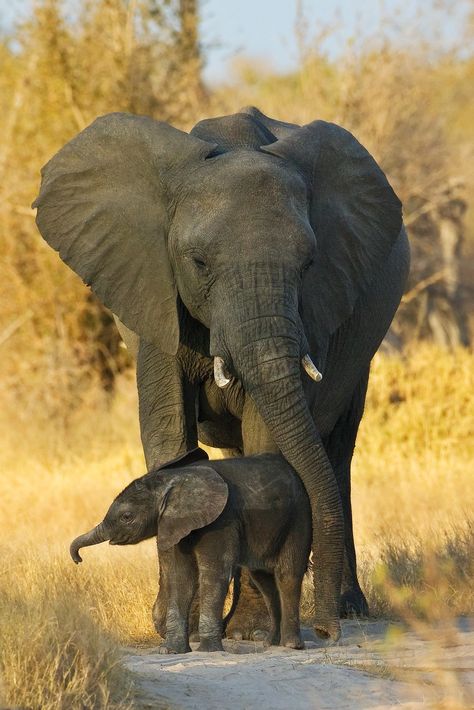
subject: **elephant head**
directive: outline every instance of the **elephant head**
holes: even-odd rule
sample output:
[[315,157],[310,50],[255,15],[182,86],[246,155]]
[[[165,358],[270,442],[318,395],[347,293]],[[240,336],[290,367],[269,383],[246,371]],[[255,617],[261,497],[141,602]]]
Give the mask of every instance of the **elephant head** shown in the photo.
[[[335,638],[339,637],[338,603],[343,557],[343,520],[337,483],[306,401],[302,381],[302,363],[316,381],[320,376],[311,356],[321,370],[329,338],[350,316],[357,300],[372,281],[380,264],[388,256],[401,228],[401,205],[376,162],[348,131],[320,120],[303,127],[276,122],[252,108],[232,116],[200,122],[189,135],[152,119],[116,113],[98,119],[63,148],[43,169],[42,189],[36,202],[38,227],[45,238],[130,330],[168,354],[175,354],[181,338],[177,302],[180,298],[190,315],[209,329],[210,353],[215,359],[216,378],[222,387],[232,375],[241,380],[282,453],[302,478],[311,502],[318,632]],[[311,353],[303,323],[311,325],[311,339],[317,351]]]
[[201,465],[188,470],[154,471],[132,482],[116,497],[102,522],[88,532],[76,538],[70,545],[70,554],[76,565],[83,561],[78,551],[83,547],[95,545],[107,541],[112,545],[124,545],[135,544],[157,535],[160,549],[166,550],[175,545],[192,531],[197,530],[208,525],[218,518],[227,503],[228,493],[227,483],[210,467]]

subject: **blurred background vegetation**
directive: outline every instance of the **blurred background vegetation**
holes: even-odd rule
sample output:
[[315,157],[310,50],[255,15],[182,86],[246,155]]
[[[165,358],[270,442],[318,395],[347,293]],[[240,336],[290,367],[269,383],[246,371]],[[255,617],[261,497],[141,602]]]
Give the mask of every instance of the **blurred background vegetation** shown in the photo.
[[386,346],[397,349],[414,339],[431,339],[447,347],[470,343],[467,313],[474,301],[474,212],[468,198],[473,189],[474,107],[474,57],[468,48],[474,34],[474,7],[462,35],[447,49],[426,29],[433,12],[443,18],[443,5],[437,0],[425,3],[418,19],[420,32],[399,33],[394,8],[370,34],[350,37],[335,59],[324,49],[336,26],[319,27],[317,34],[311,33],[307,5],[299,2],[295,31],[300,61],[297,69],[283,75],[241,59],[228,82],[209,88],[202,79],[206,53],[200,42],[200,6],[196,0],[81,0],[72,7],[64,0],[36,0],[29,19],[0,40],[0,108],[4,126],[0,138],[0,302],[0,342],[3,370],[2,387],[27,400],[30,409],[37,401],[48,416],[62,409],[66,392],[71,408],[83,397],[90,383],[112,392],[116,375],[130,364],[107,313],[39,237],[30,205],[38,191],[40,167],[68,140],[97,116],[113,110],[144,113],[186,129],[205,116],[234,112],[242,105],[254,104],[272,116],[301,124],[319,118],[337,122],[350,129],[377,158],[403,201],[413,252],[413,267],[407,294]]

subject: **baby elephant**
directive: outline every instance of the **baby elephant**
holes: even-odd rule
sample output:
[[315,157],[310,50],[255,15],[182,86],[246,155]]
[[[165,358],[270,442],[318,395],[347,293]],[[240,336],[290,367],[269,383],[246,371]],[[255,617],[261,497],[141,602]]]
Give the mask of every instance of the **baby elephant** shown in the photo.
[[79,548],[108,540],[115,545],[134,544],[157,535],[158,556],[167,555],[168,583],[168,607],[166,619],[166,639],[161,652],[180,653],[189,652],[188,621],[191,602],[199,584],[199,651],[222,651],[223,608],[230,581],[241,565],[247,567],[255,584],[264,597],[271,619],[269,642],[297,649],[305,647],[300,636],[299,609],[302,580],[307,567],[311,543],[311,518],[308,498],[300,479],[280,455],[265,454],[258,456],[220,460],[196,460],[190,463],[178,462],[149,473],[131,483],[115,499],[102,522],[91,531],[73,541],[69,550],[75,563],[81,562]]

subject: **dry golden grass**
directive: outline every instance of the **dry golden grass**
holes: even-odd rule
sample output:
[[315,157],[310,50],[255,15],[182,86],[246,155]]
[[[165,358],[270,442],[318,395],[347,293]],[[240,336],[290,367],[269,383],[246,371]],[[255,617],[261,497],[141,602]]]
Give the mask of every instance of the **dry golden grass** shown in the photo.
[[[126,707],[130,705],[131,684],[120,668],[120,652],[116,641],[104,631],[99,609],[89,605],[94,602],[84,594],[85,584],[73,584],[63,560],[51,553],[47,557],[16,550],[6,554],[6,575],[10,580],[8,584],[3,583],[0,595],[0,614],[2,622],[2,639],[0,662],[3,678],[4,704],[29,708],[53,709],[58,708],[103,708]],[[93,586],[94,580],[89,578],[89,584]]]
[[41,402],[6,390],[2,394],[2,430],[4,435],[0,467],[2,482],[0,513],[3,529],[8,531],[0,545],[0,704],[46,709],[130,707],[130,683],[120,665],[120,645],[143,640],[151,636],[150,611],[156,579],[156,561],[152,544],[145,544],[128,555],[115,548],[96,549],[97,554],[85,557],[85,563],[77,569],[68,555],[68,542],[76,535],[99,520],[113,497],[124,484],[144,470],[135,419],[135,400],[132,381],[124,381],[117,403],[108,410],[102,397],[91,390],[81,410],[62,418],[49,419],[42,417]]
[[429,346],[419,346],[403,358],[377,358],[373,364],[368,400],[356,451],[353,481],[353,501],[356,538],[365,586],[369,593],[372,609],[381,615],[395,611],[381,585],[372,583],[375,568],[377,580],[384,574],[398,586],[406,585],[420,594],[429,591],[435,602],[443,599],[452,611],[461,614],[474,612],[474,491],[472,485],[474,457],[474,358],[467,349],[445,354]]
[[[126,483],[144,471],[136,414],[136,398],[133,377],[123,377],[115,401],[108,405],[94,389],[82,396],[83,406],[63,419],[42,417],[41,403],[5,389],[1,394],[0,423],[4,435],[0,463],[1,486],[0,519],[4,536],[1,546],[0,597],[0,697],[1,703],[36,708],[83,708],[128,706],[127,681],[120,668],[120,646],[153,642],[156,638],[151,622],[151,607],[156,591],[156,561],[153,541],[131,548],[102,546],[85,550],[83,564],[76,568],[67,554],[70,540],[100,520],[111,501]],[[474,356],[465,350],[447,354],[425,345],[403,358],[378,357],[374,363],[368,400],[355,457],[353,492],[355,529],[364,586],[375,614],[403,617],[413,624],[429,624],[474,612],[474,526],[468,515],[474,508],[472,481],[474,398]]]

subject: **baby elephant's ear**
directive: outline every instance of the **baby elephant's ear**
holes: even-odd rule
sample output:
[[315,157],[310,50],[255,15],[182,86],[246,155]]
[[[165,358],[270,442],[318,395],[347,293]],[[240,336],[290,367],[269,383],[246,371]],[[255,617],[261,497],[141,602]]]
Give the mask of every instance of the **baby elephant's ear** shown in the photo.
[[160,515],[158,525],[158,544],[160,549],[166,550],[175,545],[192,531],[202,528],[216,520],[224,509],[228,496],[228,488],[226,483],[211,466],[193,466],[187,470],[175,473],[171,476],[160,506]]

